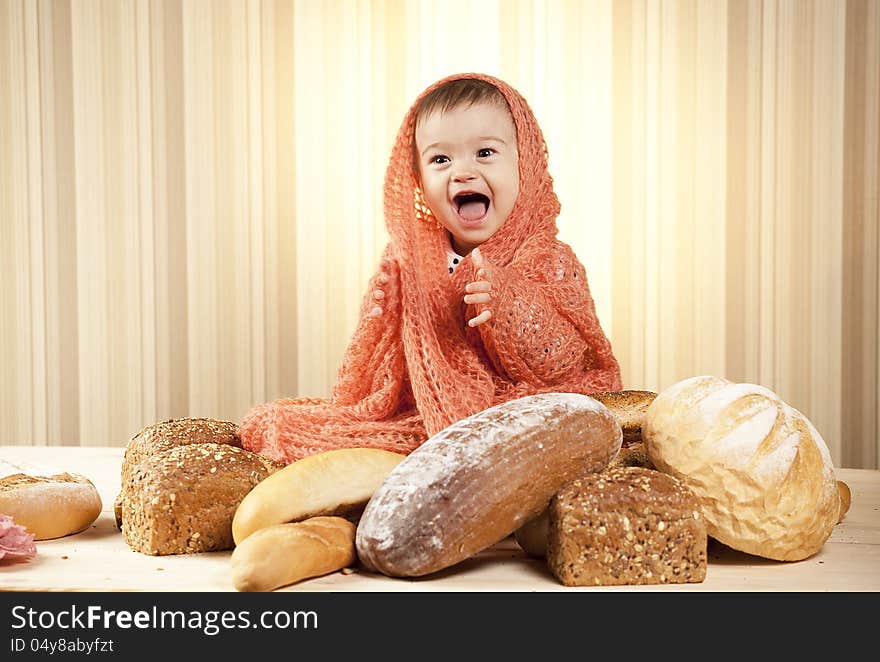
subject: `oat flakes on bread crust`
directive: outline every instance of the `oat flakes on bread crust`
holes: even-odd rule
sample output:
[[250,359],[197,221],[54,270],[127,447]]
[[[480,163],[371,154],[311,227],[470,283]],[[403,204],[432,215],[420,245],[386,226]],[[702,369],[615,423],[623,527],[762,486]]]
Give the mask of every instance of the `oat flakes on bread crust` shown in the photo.
[[[132,470],[142,461],[157,454],[177,447],[200,443],[218,443],[240,448],[241,444],[238,434],[238,425],[232,422],[206,417],[198,418],[179,418],[162,421],[145,426],[131,438],[126,446],[121,467],[121,485],[125,485]],[[122,505],[125,493],[121,490],[114,501],[114,514],[118,530],[122,528]]]
[[656,397],[658,393],[645,390],[623,390],[619,391],[609,391],[590,394],[590,396],[604,405],[612,412],[617,419],[623,431],[623,446],[625,447],[641,441],[641,431],[646,411]]
[[616,469],[584,476],[567,484],[551,499],[546,546],[547,562],[551,571],[562,584],[569,586],[660,584],[703,582],[706,576],[708,535],[697,498],[686,485],[670,475],[639,467],[621,467]]
[[200,443],[175,447],[147,458],[131,470],[123,486],[122,515],[122,535],[132,550],[151,555],[182,554],[233,549],[232,522],[235,511],[243,498],[254,486],[277,469],[279,464],[250,451],[225,444]]
[[175,447],[199,443],[219,443],[241,448],[241,444],[238,434],[238,426],[233,422],[204,417],[202,418],[177,418],[147,425],[131,438],[126,447],[122,465],[122,482],[124,483],[129,470],[147,457]]

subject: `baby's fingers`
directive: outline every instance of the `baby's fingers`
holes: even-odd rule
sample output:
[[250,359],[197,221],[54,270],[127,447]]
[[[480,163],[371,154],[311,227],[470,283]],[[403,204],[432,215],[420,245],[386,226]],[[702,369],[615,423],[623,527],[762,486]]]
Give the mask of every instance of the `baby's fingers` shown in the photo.
[[[367,318],[373,318],[377,317],[381,315],[383,311],[382,307],[376,304],[367,314]],[[385,297],[385,293],[381,289],[377,289],[373,291],[372,296],[377,303],[382,301]]]
[[463,300],[467,304],[488,304],[491,299],[491,295],[487,292],[481,293],[469,294],[465,295]]
[[486,281],[473,281],[475,282],[468,283],[465,287],[465,291],[468,293],[483,293],[490,292],[492,288],[491,282]]
[[471,319],[468,323],[470,327],[475,327],[480,325],[488,321],[492,316],[492,311],[487,309],[475,317]]

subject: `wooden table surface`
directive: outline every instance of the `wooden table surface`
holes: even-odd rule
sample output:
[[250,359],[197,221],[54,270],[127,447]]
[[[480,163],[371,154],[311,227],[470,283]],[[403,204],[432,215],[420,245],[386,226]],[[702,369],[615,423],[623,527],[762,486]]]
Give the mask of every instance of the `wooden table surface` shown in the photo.
[[[837,469],[837,476],[850,486],[853,502],[844,520],[838,524],[822,549],[813,557],[797,562],[778,562],[740,553],[710,539],[708,574],[704,582],[691,584],[606,587],[564,587],[553,577],[542,560],[526,556],[511,537],[472,558],[442,572],[420,579],[395,579],[357,569],[351,575],[337,572],[277,590],[282,591],[356,592],[513,591],[835,591],[880,591],[880,470]],[[122,448],[0,446],[0,459],[18,464],[79,473],[93,480],[103,500],[103,512],[87,531],[60,539],[37,542],[38,555],[28,563],[0,563],[0,591],[149,591],[172,592],[205,591],[234,591],[230,570],[231,551],[155,557],[134,552],[127,546],[115,524],[112,504],[119,489]]]

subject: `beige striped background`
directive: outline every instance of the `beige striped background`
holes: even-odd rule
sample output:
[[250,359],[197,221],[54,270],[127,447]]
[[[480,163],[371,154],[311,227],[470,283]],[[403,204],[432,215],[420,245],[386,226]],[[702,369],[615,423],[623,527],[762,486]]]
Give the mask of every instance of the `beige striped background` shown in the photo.
[[404,112],[420,89],[449,72],[482,71],[507,79],[530,100],[547,137],[562,212],[559,231],[586,265],[600,317],[623,368],[625,387],[658,390],[688,376],[710,373],[766,385],[809,416],[824,436],[839,467],[878,468],[880,249],[878,206],[880,135],[880,0],[483,1],[227,0],[0,0],[0,444],[121,445],[145,423],[189,414],[238,420],[251,404],[287,395],[327,395],[347,343],[364,289],[387,237],[381,215],[381,183],[391,143]]

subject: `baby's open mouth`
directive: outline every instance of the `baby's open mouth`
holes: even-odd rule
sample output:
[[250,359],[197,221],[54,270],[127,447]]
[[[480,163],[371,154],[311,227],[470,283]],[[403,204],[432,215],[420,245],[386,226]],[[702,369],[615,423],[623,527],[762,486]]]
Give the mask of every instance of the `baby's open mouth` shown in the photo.
[[486,195],[478,193],[464,193],[455,196],[453,200],[459,214],[463,219],[471,221],[480,220],[487,212],[490,201]]

